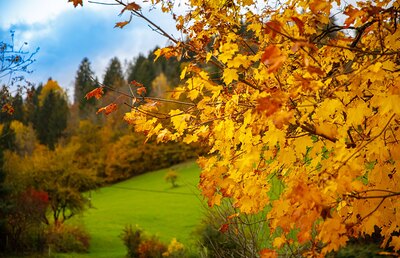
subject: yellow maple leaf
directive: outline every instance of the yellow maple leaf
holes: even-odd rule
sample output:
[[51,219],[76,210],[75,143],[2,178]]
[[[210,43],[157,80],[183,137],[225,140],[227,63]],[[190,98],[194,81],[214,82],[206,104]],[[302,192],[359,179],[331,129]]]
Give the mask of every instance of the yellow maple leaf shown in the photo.
[[239,72],[235,69],[226,68],[225,70],[224,68],[223,76],[224,82],[227,86],[228,85],[233,81],[235,80],[236,82],[239,78],[238,73]]

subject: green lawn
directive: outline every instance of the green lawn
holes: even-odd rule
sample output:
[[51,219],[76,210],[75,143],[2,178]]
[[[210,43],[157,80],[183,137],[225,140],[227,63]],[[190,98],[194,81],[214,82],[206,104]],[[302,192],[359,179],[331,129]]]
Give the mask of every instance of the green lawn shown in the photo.
[[190,245],[192,232],[200,222],[202,215],[202,201],[197,187],[200,170],[193,161],[172,167],[179,173],[178,188],[173,188],[165,182],[164,177],[168,169],[161,170],[145,174],[117,184],[102,188],[91,195],[93,208],[86,211],[81,220],[91,235],[91,245],[89,254],[71,254],[61,257],[124,257],[126,250],[119,236],[127,224],[137,225],[147,232],[158,236],[163,242],[168,243],[174,237],[186,245]]

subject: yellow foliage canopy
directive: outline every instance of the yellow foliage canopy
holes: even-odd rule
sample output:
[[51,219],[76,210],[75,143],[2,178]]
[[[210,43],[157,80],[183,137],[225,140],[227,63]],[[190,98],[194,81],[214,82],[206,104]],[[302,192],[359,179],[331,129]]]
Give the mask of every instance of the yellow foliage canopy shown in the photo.
[[[379,227],[384,238],[383,246],[389,243],[397,252],[400,248],[399,237],[392,237],[392,233],[399,230],[400,178],[400,117],[399,6],[398,1],[360,1],[356,4],[343,6],[344,23],[335,25],[329,20],[334,3],[341,5],[340,1],[305,0],[288,0],[277,7],[251,0],[221,1],[189,0],[190,9],[184,15],[174,14],[178,29],[187,37],[179,41],[160,30],[161,34],[170,38],[175,45],[156,51],[157,57],[161,56],[182,58],[191,55],[190,63],[181,74],[182,84],[177,90],[175,102],[181,106],[161,116],[150,97],[126,115],[127,122],[134,124],[137,130],[152,135],[158,135],[158,140],[182,140],[186,142],[202,142],[210,147],[209,155],[198,160],[202,170],[199,187],[211,205],[219,204],[222,198],[232,198],[234,206],[244,213],[258,213],[270,204],[272,208],[267,217],[273,231],[281,229],[273,242],[275,249],[286,245],[290,232],[297,232],[297,242],[311,242],[310,252],[324,254],[346,244],[349,237],[372,233],[375,225]],[[274,188],[270,179],[275,176],[285,186],[276,201],[269,200],[269,191]],[[173,12],[173,1],[155,1],[166,12]],[[267,256],[274,254],[266,249],[261,255]]]

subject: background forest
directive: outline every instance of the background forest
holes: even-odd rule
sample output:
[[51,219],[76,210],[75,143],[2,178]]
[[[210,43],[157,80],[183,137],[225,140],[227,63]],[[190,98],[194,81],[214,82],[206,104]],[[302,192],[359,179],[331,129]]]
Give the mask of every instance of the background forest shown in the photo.
[[[0,251],[12,250],[27,251],[43,251],[51,241],[58,241],[56,235],[67,233],[86,239],[85,234],[77,229],[59,229],[64,222],[81,213],[91,205],[86,193],[103,185],[111,184],[146,172],[170,166],[197,157],[198,148],[182,143],[172,143],[158,144],[152,140],[146,140],[145,136],[134,132],[121,118],[131,107],[122,105],[116,113],[104,115],[95,113],[105,103],[112,101],[120,104],[128,101],[123,95],[130,81],[142,81],[148,96],[164,98],[169,93],[170,88],[177,84],[181,64],[173,58],[154,61],[154,56],[151,52],[148,56],[140,55],[128,64],[125,72],[118,57],[110,60],[101,82],[95,77],[88,59],[83,59],[76,73],[75,84],[75,92],[72,100],[54,77],[36,87],[28,85],[26,94],[19,90],[16,94],[8,93],[8,87],[3,86],[1,94],[3,102],[1,106],[11,105],[11,109],[0,113],[0,204]],[[110,86],[117,90],[106,92],[101,102],[85,99],[86,94],[100,84]],[[84,245],[76,250],[87,250],[89,244],[80,240],[78,245]]]

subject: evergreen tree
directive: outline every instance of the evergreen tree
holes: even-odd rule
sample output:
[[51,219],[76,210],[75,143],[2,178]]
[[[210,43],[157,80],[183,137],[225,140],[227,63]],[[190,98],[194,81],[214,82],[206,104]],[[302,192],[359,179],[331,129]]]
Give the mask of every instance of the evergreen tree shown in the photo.
[[114,56],[110,61],[109,65],[106,70],[103,81],[103,84],[114,88],[118,88],[123,86],[124,84],[124,76],[122,70],[122,66],[118,58]]
[[79,117],[82,119],[87,119],[95,110],[95,100],[92,99],[88,100],[85,99],[85,95],[90,91],[96,88],[96,84],[93,80],[95,76],[93,71],[91,70],[90,63],[89,59],[85,57],[82,61],[77,72],[75,80],[74,104],[78,105],[79,109]]
[[166,77],[168,82],[171,86],[175,86],[179,83],[180,67],[180,62],[174,57],[167,59],[165,57],[161,57],[155,61],[154,51],[151,51],[147,57],[141,54],[131,63],[129,65],[127,71],[128,79],[128,83],[134,80],[143,84],[146,88],[147,94],[151,96],[152,87],[152,83],[156,77],[163,73]]
[[24,111],[25,120],[27,124],[31,123],[34,127],[35,130],[35,128],[36,122],[39,110],[39,96],[43,87],[43,86],[42,82],[36,89],[33,85],[30,89],[25,100],[24,105],[25,110]]
[[23,99],[20,93],[18,93],[13,97],[12,98],[12,104],[11,104],[14,109],[13,115],[12,116],[12,120],[17,120],[22,122],[25,123],[24,118]]
[[153,64],[153,61],[141,54],[134,60],[134,62],[129,65],[128,70],[128,82],[130,82],[134,80],[141,83],[145,86],[147,93],[150,94],[151,90],[151,84],[154,79],[155,79],[156,75]]
[[1,90],[0,91],[0,109],[4,104],[8,103],[10,104],[13,110],[12,114],[11,114],[7,112],[0,112],[0,120],[2,123],[9,122],[13,120],[17,120],[23,122],[24,122],[23,111],[23,100],[20,93],[18,93],[14,96],[11,96],[6,86],[3,86]]
[[[67,123],[68,112],[69,112],[66,95],[56,81],[49,80],[47,84],[43,88],[39,97],[39,108],[36,122],[35,123],[35,127],[39,141],[43,144],[47,145],[50,149],[54,149],[55,145],[65,129],[66,129]],[[58,89],[54,87],[54,84],[58,85]],[[48,89],[49,87],[53,87],[49,90]]]

